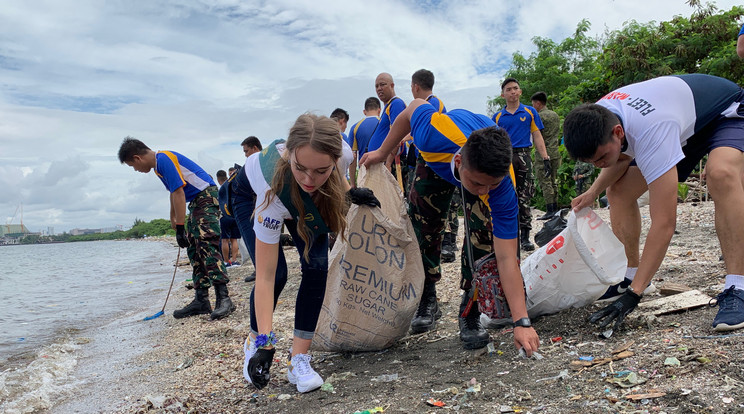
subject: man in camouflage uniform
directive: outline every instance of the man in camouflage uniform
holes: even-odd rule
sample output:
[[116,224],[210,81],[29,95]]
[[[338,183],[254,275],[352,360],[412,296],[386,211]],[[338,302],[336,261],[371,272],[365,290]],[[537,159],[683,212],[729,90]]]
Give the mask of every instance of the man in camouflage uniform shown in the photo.
[[[421,155],[417,158],[416,175],[410,194],[409,214],[421,250],[425,274],[425,281],[418,309],[411,323],[411,333],[418,333],[433,330],[442,313],[437,301],[436,284],[441,278],[440,256],[442,236],[453,193],[465,188],[463,201],[473,253],[473,262],[493,251],[510,310],[515,321],[514,342],[529,355],[539,347],[539,339],[527,316],[523,279],[517,262],[518,206],[511,171],[511,144],[505,131],[497,127],[488,117],[459,109],[441,113],[423,99],[415,99],[398,117],[380,148],[364,155],[360,163],[367,165],[382,162],[409,132]],[[458,315],[459,335],[465,349],[478,349],[488,345],[489,336],[480,323],[480,311],[474,302],[473,275],[465,248],[462,257],[460,286],[463,292]]]
[[443,238],[441,260],[445,263],[450,263],[455,261],[456,257],[458,226],[459,228],[459,210],[462,204],[461,196],[459,192],[455,191],[450,204],[445,231]]
[[536,248],[529,238],[532,227],[531,221],[532,219],[530,203],[534,193],[534,181],[532,173],[531,148],[534,142],[536,149],[536,162],[538,155],[541,159],[547,175],[552,175],[552,168],[542,135],[540,131],[543,127],[541,119],[535,108],[525,105],[520,102],[522,91],[517,80],[513,78],[506,78],[501,85],[501,95],[506,101],[506,106],[500,111],[493,115],[493,121],[508,132],[513,148],[513,165],[516,178],[516,186],[519,203],[519,220],[521,247],[523,251],[531,251]]
[[542,190],[544,199],[546,204],[546,214],[537,219],[545,220],[551,217],[558,209],[557,203],[559,194],[556,175],[561,164],[561,157],[559,152],[560,138],[560,116],[555,112],[546,108],[547,98],[546,93],[541,91],[532,95],[531,99],[532,105],[538,112],[544,126],[541,131],[547,152],[550,158],[551,172],[546,175],[544,163],[536,163],[536,171],[538,182]]
[[593,164],[577,160],[574,167],[573,174],[573,178],[576,184],[576,196],[580,195],[588,189],[592,185],[595,168]]
[[[123,142],[118,153],[120,161],[145,174],[154,169],[156,174],[170,192],[170,218],[172,226],[176,231],[176,237],[179,247],[186,248],[189,259],[193,269],[193,278],[195,298],[188,306],[174,312],[175,319],[202,314],[210,314],[211,319],[218,319],[229,315],[235,308],[228,295],[227,284],[229,280],[220,250],[220,235],[218,189],[211,177],[198,165],[183,155],[172,151],[160,151],[156,153],[139,140],[127,136]],[[209,302],[208,290],[210,286],[214,286],[216,297],[216,303],[214,313]],[[187,201],[190,215],[186,218],[186,205]]]

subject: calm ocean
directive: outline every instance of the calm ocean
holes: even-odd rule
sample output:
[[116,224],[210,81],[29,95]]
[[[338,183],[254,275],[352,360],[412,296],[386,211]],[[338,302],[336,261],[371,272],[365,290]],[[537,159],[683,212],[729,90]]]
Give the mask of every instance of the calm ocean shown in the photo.
[[[10,246],[0,247],[0,412],[32,412],[53,407],[56,400],[71,390],[75,385],[74,371],[79,362],[81,349],[103,331],[121,325],[133,326],[132,333],[137,336],[137,326],[147,326],[141,319],[160,311],[173,273],[173,267],[178,249],[168,242],[158,241],[100,241],[54,244]],[[179,269],[176,284],[190,275]]]

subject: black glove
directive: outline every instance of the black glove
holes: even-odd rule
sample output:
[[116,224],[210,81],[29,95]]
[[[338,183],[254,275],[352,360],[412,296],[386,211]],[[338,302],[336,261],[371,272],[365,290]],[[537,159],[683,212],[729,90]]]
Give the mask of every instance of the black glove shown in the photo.
[[179,247],[183,248],[187,248],[189,246],[189,242],[187,237],[186,234],[184,225],[178,225],[177,223],[176,228],[176,239],[179,246]]
[[366,205],[372,207],[381,207],[379,200],[375,196],[372,190],[368,188],[353,188],[348,191],[349,198],[353,204],[362,205]]
[[595,324],[604,318],[604,320],[599,326],[600,329],[604,328],[610,324],[612,320],[616,320],[613,330],[618,330],[623,323],[624,319],[639,303],[641,299],[641,296],[634,293],[628,289],[621,297],[611,304],[589,316],[589,322]]
[[268,349],[262,348],[257,350],[255,354],[249,359],[248,371],[251,381],[259,390],[265,387],[268,383],[270,379],[270,370],[275,352],[275,348]]
[[547,160],[544,159],[543,162],[544,166],[544,170],[545,178],[550,178],[552,174],[552,168],[551,163],[549,159]]

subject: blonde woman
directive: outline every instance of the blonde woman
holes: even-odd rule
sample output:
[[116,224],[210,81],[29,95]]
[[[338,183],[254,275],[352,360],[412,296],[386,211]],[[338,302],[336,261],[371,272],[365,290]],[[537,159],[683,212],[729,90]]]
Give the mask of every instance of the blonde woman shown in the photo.
[[[260,389],[268,384],[275,349],[276,337],[272,327],[273,310],[287,279],[286,263],[279,242],[283,223],[291,234],[300,256],[302,278],[296,300],[295,321],[288,373],[288,380],[297,386],[298,392],[307,392],[321,387],[323,380],[310,364],[311,357],[308,353],[324,297],[328,266],[328,232],[335,232],[342,236],[346,225],[345,214],[347,209],[346,192],[354,203],[380,206],[379,202],[368,188],[351,190],[338,165],[342,155],[342,144],[337,122],[329,118],[305,113],[297,119],[286,141],[277,140],[260,152],[249,156],[233,190],[233,206],[243,237],[255,231],[255,250],[251,249],[256,267],[256,282],[250,298],[251,320],[251,332],[245,343],[244,378]],[[255,210],[251,207],[248,189],[256,193]],[[248,225],[252,226],[252,231],[242,231]],[[252,213],[252,220],[244,219]]]

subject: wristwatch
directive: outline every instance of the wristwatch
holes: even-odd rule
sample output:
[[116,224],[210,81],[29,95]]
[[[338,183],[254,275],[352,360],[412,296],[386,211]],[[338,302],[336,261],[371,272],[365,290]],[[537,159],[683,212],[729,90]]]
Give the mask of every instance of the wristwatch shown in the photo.
[[643,294],[643,292],[638,293],[630,285],[627,287],[627,291],[631,292],[634,295],[640,298]]
[[531,327],[531,320],[527,317],[523,318],[522,318],[516,321],[514,321],[514,326],[517,327]]

